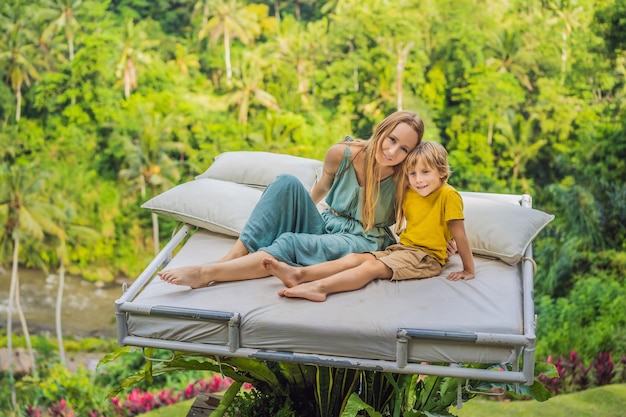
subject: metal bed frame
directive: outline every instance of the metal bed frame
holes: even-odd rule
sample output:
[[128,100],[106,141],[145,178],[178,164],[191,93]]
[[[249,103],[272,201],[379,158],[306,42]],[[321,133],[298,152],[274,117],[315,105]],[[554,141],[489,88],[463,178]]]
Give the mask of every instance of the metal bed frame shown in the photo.
[[[150,283],[156,272],[170,261],[175,250],[181,245],[194,227],[185,224],[163,248],[129,288],[124,287],[122,296],[115,301],[116,325],[119,345],[190,352],[221,357],[238,357],[262,360],[307,364],[333,367],[382,371],[397,373],[445,376],[463,379],[518,384],[533,385],[536,335],[535,337],[536,318],[534,310],[533,289],[533,280],[536,267],[532,257],[532,244],[528,247],[521,263],[523,308],[523,334],[516,335],[512,334],[483,333],[459,331],[443,331],[409,328],[399,328],[396,337],[396,360],[384,360],[279,351],[241,347],[240,342],[240,315],[235,312],[182,308],[158,305],[148,306],[134,303],[134,298]],[[515,350],[515,360],[511,362],[511,368],[502,370],[467,368],[458,363],[446,365],[408,362],[408,343],[412,341],[436,341],[478,346],[513,346]],[[228,342],[224,345],[215,345],[132,336],[129,332],[127,317],[131,314],[220,322],[228,326]],[[522,200],[522,206],[531,207],[530,195]]]

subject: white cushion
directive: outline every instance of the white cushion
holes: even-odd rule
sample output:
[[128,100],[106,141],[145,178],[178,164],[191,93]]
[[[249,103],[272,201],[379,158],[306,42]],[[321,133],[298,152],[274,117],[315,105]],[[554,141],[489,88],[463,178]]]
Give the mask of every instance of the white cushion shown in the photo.
[[203,173],[197,176],[196,179],[205,178],[210,178],[242,184],[256,188],[263,189],[280,174],[291,174],[298,178],[309,192],[321,174],[323,163],[317,160],[289,155],[266,152],[248,151],[224,152],[217,156],[209,168]]
[[258,201],[262,193],[260,190],[235,183],[206,178],[196,180],[181,184],[145,202],[141,207],[148,209],[162,216],[180,221],[212,231],[232,236],[239,236],[252,210]]
[[539,233],[555,216],[538,210],[498,201],[490,198],[476,197],[471,196],[466,193],[462,193],[464,205],[465,227],[472,252],[476,255],[486,256],[499,259],[511,265],[521,261],[527,248]]
[[[237,183],[238,180],[249,185],[253,178],[259,179],[255,185],[263,188],[284,168],[273,170],[272,174],[266,174],[270,169],[269,160],[264,152],[234,152],[235,155],[221,154],[212,166],[221,165],[214,171],[208,170],[196,180],[181,184],[147,201],[141,206],[160,215],[216,232],[232,236],[238,236],[263,192],[259,189]],[[509,264],[514,264],[520,261],[527,248],[545,226],[554,219],[554,216],[532,208],[521,207],[518,202],[519,196],[498,194],[461,192],[464,203],[465,227],[472,252],[477,255],[499,259]],[[313,173],[315,165],[304,158],[292,157],[287,155],[269,154],[273,156],[292,158],[292,162],[303,161],[292,166],[308,167],[299,173]],[[203,175],[226,175],[229,171],[233,173],[229,181],[203,177]],[[256,153],[264,163],[255,166],[251,161],[243,162],[246,158],[252,158]],[[228,170],[222,165],[224,161],[223,156],[238,162]],[[312,186],[315,180],[312,175],[304,179]],[[245,167],[245,172],[236,173],[238,165]]]

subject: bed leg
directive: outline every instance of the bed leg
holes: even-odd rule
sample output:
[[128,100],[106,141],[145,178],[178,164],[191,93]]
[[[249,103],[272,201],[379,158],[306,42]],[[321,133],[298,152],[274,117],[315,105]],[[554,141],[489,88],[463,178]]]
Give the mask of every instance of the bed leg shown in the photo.
[[397,333],[397,344],[396,361],[398,368],[403,368],[407,366],[408,360],[408,342],[409,338],[406,336],[406,332],[407,331],[403,330]]
[[229,338],[228,343],[229,351],[232,353],[239,349],[240,345],[240,335],[239,331],[240,317],[240,313],[235,313],[230,319],[228,324],[229,328]]

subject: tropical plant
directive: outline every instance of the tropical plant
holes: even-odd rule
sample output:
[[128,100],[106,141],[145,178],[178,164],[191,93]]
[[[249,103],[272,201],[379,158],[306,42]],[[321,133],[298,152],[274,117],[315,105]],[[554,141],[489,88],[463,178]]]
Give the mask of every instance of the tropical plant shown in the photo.
[[131,19],[127,19],[124,25],[123,37],[120,43],[120,57],[116,67],[116,77],[122,81],[124,89],[124,95],[128,100],[132,90],[138,88],[139,70],[140,66],[147,65],[152,62],[151,50],[157,46],[158,41],[150,38],[147,32],[147,25],[145,21],[140,22],[136,24]]
[[[311,80],[315,67],[314,59],[326,47],[322,41],[324,32],[327,26],[327,21],[309,22],[305,25],[298,22],[288,15],[280,23],[276,39],[279,67],[281,83],[285,84],[287,76],[294,74],[297,81],[296,91],[299,101],[307,107],[311,107],[310,97],[311,93]],[[289,91],[288,96],[293,98],[293,92]],[[288,101],[288,97],[280,97],[284,101]],[[285,66],[289,70],[282,70]]]
[[[13,247],[12,268],[7,321],[9,360],[9,368],[12,376],[12,312],[15,305],[22,326],[22,330],[25,336],[31,364],[35,365],[35,357],[30,340],[30,334],[20,302],[19,281],[18,271],[20,247],[22,233],[38,240],[43,240],[44,232],[59,233],[59,229],[55,221],[56,208],[42,199],[43,181],[44,177],[41,173],[35,174],[38,170],[35,164],[16,164],[11,166],[1,165],[0,170],[0,190],[0,209],[6,212],[7,221],[1,236],[2,246],[8,246],[10,241]],[[34,365],[31,371],[35,372]]]
[[[448,408],[459,401],[461,379],[447,377],[411,375],[261,360],[246,358],[210,358],[182,352],[172,352],[171,360],[165,361],[147,359],[141,371],[127,377],[108,396],[117,395],[123,390],[143,381],[151,381],[155,376],[185,370],[218,372],[235,381],[224,395],[218,407],[212,414],[219,417],[227,413],[241,417],[264,416],[308,416],[331,417],[340,416],[349,417],[356,416],[359,411],[366,410],[370,416],[400,416],[409,417],[449,415]],[[509,384],[487,384],[481,381],[467,381],[468,392],[463,393],[462,400],[466,401],[474,397],[479,390],[491,390],[496,386],[512,395],[531,397],[542,402],[549,398],[549,392],[537,381],[531,386],[516,387]],[[102,366],[129,353],[130,348],[122,347],[104,357],[100,362]],[[536,375],[544,374],[552,377],[556,376],[556,368],[551,364],[538,363],[535,367]],[[252,384],[252,392],[238,394],[243,384]],[[155,353],[154,349],[144,347],[144,357],[151,358]],[[471,367],[493,368],[489,365],[473,365]]]
[[[129,190],[134,196],[137,192],[144,202],[147,196],[154,196],[167,187],[172,185],[180,179],[180,174],[174,161],[170,155],[175,152],[182,153],[185,147],[183,143],[172,141],[172,132],[175,128],[176,120],[172,115],[164,115],[154,111],[151,104],[144,105],[140,102],[137,108],[131,107],[132,111],[137,115],[133,120],[137,119],[141,121],[137,126],[133,123],[127,127],[131,136],[124,136],[124,168],[120,169],[119,176],[129,184]],[[153,248],[155,254],[160,250],[158,219],[154,212],[152,216],[153,234]]]
[[[223,38],[224,50],[224,60],[228,83],[232,78],[231,49],[231,43],[234,39],[238,39],[245,45],[252,43],[256,36],[260,35],[261,28],[259,24],[259,15],[254,11],[262,5],[246,5],[241,3],[240,0],[213,0],[208,7],[209,19],[202,22],[202,26],[198,29],[198,37],[200,40],[207,38],[214,42],[219,38]],[[265,10],[265,16],[267,16],[267,7]]]
[[535,90],[528,73],[534,69],[536,73],[536,66],[532,60],[531,55],[523,41],[523,34],[517,31],[505,29],[501,33],[495,34],[492,40],[486,45],[486,52],[488,57],[486,61],[488,66],[493,66],[498,72],[508,72],[514,75],[524,87],[530,91]]
[[558,372],[558,376],[554,377],[549,377],[545,375],[540,376],[539,379],[542,383],[552,394],[569,393],[584,390],[593,387],[597,387],[614,383],[621,383],[625,382],[626,370],[626,356],[621,357],[620,363],[616,366],[609,352],[599,352],[596,357],[585,364],[585,362],[577,352],[573,350],[567,355],[560,355],[556,358],[551,355],[547,358],[547,363],[554,363]]
[[234,90],[223,97],[224,101],[230,106],[239,107],[238,117],[238,121],[246,128],[251,107],[254,103],[272,110],[278,110],[277,99],[264,89],[264,69],[267,68],[269,61],[267,54],[272,54],[266,46],[256,48],[251,51],[244,51],[240,66],[237,67],[236,76],[233,80],[233,84]]
[[51,16],[52,20],[47,28],[44,32],[44,38],[51,40],[58,32],[63,31],[68,47],[68,56],[70,61],[74,60],[75,52],[75,31],[81,27],[77,18],[80,12],[80,8],[83,4],[83,0],[46,0],[43,7],[46,8],[45,13]]
[[508,109],[505,114],[506,122],[497,124],[498,132],[494,137],[495,142],[504,146],[507,154],[511,160],[512,167],[511,178],[511,189],[516,190],[518,175],[521,179],[523,193],[531,193],[531,188],[527,181],[526,174],[526,166],[527,162],[535,157],[546,144],[548,140],[542,139],[535,139],[534,130],[534,121],[532,117],[526,118],[521,114],[517,113],[512,109]]
[[32,80],[36,80],[40,78],[40,73],[38,69],[38,65],[40,61],[36,52],[36,47],[31,41],[33,36],[27,28],[26,22],[27,16],[27,8],[19,0],[15,0],[11,5],[5,3],[4,7],[1,25],[6,31],[3,41],[0,44],[0,67],[6,68],[6,72],[5,76],[16,98],[15,120],[19,121],[21,117],[22,99],[22,89],[24,85],[30,86]]

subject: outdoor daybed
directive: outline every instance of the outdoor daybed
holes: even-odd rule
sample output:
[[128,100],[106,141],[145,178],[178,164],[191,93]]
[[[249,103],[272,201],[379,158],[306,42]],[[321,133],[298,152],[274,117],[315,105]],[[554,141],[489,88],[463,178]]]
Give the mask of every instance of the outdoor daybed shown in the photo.
[[[445,376],[532,385],[535,359],[535,316],[533,302],[533,278],[535,265],[532,259],[531,241],[555,217],[531,208],[531,196],[463,192],[467,232],[476,262],[476,279],[453,282],[445,278],[449,271],[461,269],[460,256],[453,255],[441,275],[430,279],[393,282],[378,279],[360,290],[332,295],[323,303],[277,296],[283,284],[276,277],[218,284],[198,289],[164,283],[154,273],[160,269],[211,262],[221,257],[233,243],[265,186],[281,173],[294,173],[310,190],[321,170],[321,161],[264,152],[228,152],[218,156],[209,169],[194,180],[177,186],[148,201],[143,207],[163,216],[179,220],[182,226],[138,278],[115,303],[119,344],[192,352],[220,357],[247,357],[265,360],[314,364],[326,366]],[[509,364],[509,370],[502,372],[458,366],[468,364]]]

